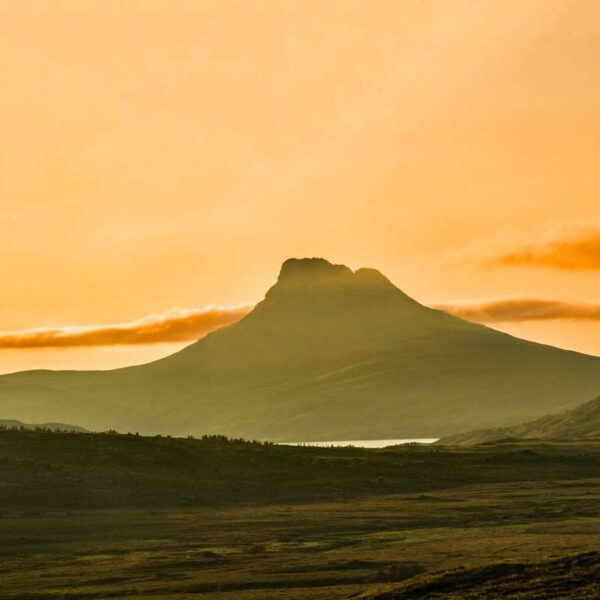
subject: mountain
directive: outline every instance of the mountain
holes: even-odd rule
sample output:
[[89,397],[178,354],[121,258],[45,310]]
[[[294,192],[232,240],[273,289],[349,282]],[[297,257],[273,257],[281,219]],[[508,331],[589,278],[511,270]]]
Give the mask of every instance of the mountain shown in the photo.
[[511,427],[477,430],[443,438],[437,443],[448,445],[469,445],[512,438],[523,439],[571,440],[578,439],[600,439],[600,397],[572,409],[555,415],[549,415]]
[[34,430],[39,429],[51,431],[76,432],[82,433],[87,431],[83,428],[78,426],[61,423],[56,423],[52,422],[35,424],[27,423],[18,420],[10,419],[0,419],[0,428],[11,429],[23,429]]
[[0,376],[0,411],[24,420],[66,420],[94,430],[116,429],[125,432],[185,434],[213,433],[282,441],[443,436],[477,428],[504,426],[577,405],[600,391],[600,359],[522,340],[426,307],[406,295],[375,269],[355,270],[317,258],[288,260],[282,265],[278,280],[255,309],[237,324],[218,330],[175,354],[150,364],[111,371],[32,371]]

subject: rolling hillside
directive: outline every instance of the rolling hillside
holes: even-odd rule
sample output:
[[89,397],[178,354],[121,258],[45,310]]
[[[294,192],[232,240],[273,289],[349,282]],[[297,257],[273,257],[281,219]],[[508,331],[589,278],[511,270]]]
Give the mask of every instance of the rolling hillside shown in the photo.
[[71,421],[91,430],[115,429],[125,432],[184,434],[217,434],[286,441],[443,436],[479,428],[504,426],[578,405],[600,391],[600,359],[524,341],[425,307],[407,296],[380,273],[371,269],[352,270],[320,259],[292,259],[284,262],[277,282],[250,314],[238,323],[211,334],[174,355],[146,365],[111,371],[79,372],[30,371],[0,377],[0,414],[27,421]]
[[579,439],[583,440],[600,439],[600,397],[570,410],[554,415],[549,415],[511,427],[477,430],[440,439],[438,444],[449,444],[468,445],[501,440],[509,438],[524,439],[571,440]]

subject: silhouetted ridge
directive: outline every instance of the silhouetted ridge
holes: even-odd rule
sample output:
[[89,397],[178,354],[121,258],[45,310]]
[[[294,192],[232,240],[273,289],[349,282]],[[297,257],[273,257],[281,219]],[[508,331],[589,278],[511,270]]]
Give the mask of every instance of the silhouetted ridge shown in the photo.
[[297,278],[320,279],[344,274],[348,276],[352,275],[352,271],[347,266],[333,264],[322,258],[312,257],[314,258],[292,258],[285,260],[281,267],[279,277],[279,282],[283,281],[289,278]]
[[406,295],[393,285],[385,276],[375,269],[367,268],[361,268],[354,272],[348,266],[333,264],[322,258],[292,258],[285,261],[282,265],[277,283],[267,292],[267,298],[279,295],[302,297],[307,295],[332,294],[354,294],[369,291],[392,291],[398,295],[397,300],[401,295],[408,299]]
[[352,281],[353,275],[352,271],[348,267],[341,265],[335,265],[321,258],[311,258],[297,259],[293,258],[285,261],[282,265],[277,282],[271,289],[286,289],[295,292],[304,287],[331,286],[348,284]]

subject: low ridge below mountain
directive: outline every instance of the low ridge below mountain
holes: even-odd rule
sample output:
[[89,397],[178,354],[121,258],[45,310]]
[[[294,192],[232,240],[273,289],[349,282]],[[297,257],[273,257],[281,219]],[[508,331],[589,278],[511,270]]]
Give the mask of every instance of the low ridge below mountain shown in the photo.
[[239,437],[285,441],[438,437],[480,428],[506,426],[582,403],[600,391],[600,359],[518,339],[424,306],[409,297],[375,269],[352,269],[317,258],[287,260],[282,266],[278,280],[254,310],[236,324],[214,332],[177,353],[150,364],[111,371],[28,371],[0,377],[0,411],[20,419],[76,422],[89,429],[178,435],[219,433]]
[[549,415],[511,427],[477,430],[443,438],[437,443],[449,445],[468,445],[508,439],[585,440],[600,439],[600,397],[572,409],[553,415]]
[[56,423],[52,422],[32,424],[13,419],[0,419],[0,428],[9,429],[45,430],[47,431],[68,432],[74,432],[83,433],[87,431],[83,427],[62,423]]

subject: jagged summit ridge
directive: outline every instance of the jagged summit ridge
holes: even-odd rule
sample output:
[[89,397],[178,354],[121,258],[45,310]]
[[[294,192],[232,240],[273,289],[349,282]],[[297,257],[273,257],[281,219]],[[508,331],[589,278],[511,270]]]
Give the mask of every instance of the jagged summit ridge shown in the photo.
[[277,283],[300,282],[306,282],[333,279],[347,279],[351,278],[353,274],[350,268],[344,265],[333,264],[325,259],[314,257],[312,258],[291,258],[284,261],[281,267]]
[[309,258],[290,258],[283,262],[275,288],[283,286],[326,285],[346,287],[363,286],[385,287],[399,291],[381,272],[372,268],[360,268],[353,272],[350,268],[342,264],[334,264],[323,258],[313,257]]

